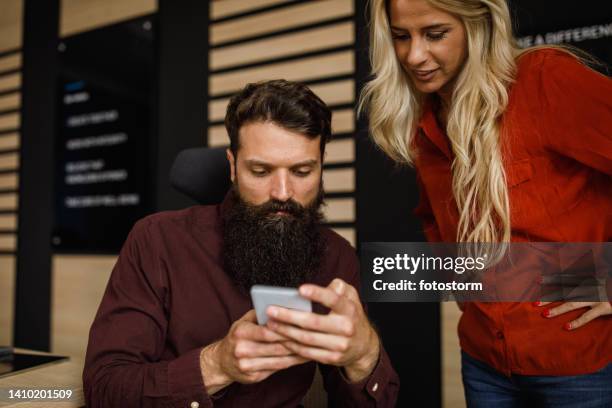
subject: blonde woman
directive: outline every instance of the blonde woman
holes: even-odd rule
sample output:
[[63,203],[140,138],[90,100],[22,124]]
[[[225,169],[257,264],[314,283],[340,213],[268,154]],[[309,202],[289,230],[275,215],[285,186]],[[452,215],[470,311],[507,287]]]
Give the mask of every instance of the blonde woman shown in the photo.
[[[421,202],[417,209],[429,241],[464,242],[505,242],[528,241],[600,242],[612,239],[612,81],[582,64],[573,54],[559,48],[519,50],[513,41],[509,11],[505,0],[374,0],[370,3],[372,80],[364,89],[360,106],[368,113],[373,141],[395,161],[415,166],[421,189]],[[459,326],[463,379],[469,407],[612,407],[612,307],[610,303],[560,303],[536,305],[524,303],[473,303],[466,303]]]

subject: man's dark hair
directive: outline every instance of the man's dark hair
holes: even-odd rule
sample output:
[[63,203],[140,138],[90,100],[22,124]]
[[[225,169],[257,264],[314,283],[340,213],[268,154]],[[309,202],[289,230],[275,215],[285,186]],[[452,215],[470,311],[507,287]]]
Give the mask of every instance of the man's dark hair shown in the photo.
[[269,121],[287,130],[302,134],[312,139],[321,136],[320,145],[321,158],[323,157],[325,146],[331,136],[331,112],[324,102],[306,86],[300,83],[283,80],[273,80],[249,84],[243,89],[232,97],[228,105],[224,123],[230,139],[230,149],[236,157],[239,147],[239,131],[242,126],[249,123]]

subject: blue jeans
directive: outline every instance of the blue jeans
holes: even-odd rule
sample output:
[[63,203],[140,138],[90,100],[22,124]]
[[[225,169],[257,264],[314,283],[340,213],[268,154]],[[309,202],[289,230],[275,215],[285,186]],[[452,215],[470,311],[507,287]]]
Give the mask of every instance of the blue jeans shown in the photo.
[[612,363],[595,373],[573,376],[536,376],[514,375],[507,377],[486,364],[473,358],[466,353],[462,351],[462,375],[466,399],[468,408],[521,408],[525,407],[560,408],[612,408]]

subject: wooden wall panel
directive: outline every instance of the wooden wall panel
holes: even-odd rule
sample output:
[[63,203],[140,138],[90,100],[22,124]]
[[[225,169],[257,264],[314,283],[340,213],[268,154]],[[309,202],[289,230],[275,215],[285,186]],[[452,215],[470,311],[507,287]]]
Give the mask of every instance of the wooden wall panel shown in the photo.
[[355,145],[354,140],[349,138],[345,139],[334,140],[332,136],[332,140],[327,144],[326,148],[326,152],[325,163],[331,164],[334,163],[347,163],[354,162],[355,158]]
[[4,234],[0,234],[0,251],[14,251],[16,250],[17,240],[17,236],[14,234],[6,234],[2,233]]
[[19,93],[12,93],[14,94],[9,94],[4,96],[0,96],[0,111],[5,110],[16,109],[20,107],[21,103],[21,98]]
[[52,343],[51,348],[52,352],[73,356],[84,356],[87,344],[89,331],[116,260],[116,256],[79,256],[63,255],[53,257],[52,296]]
[[18,187],[18,177],[17,173],[12,173],[7,174],[0,174],[0,190],[11,189],[17,189]]
[[6,114],[0,115],[0,130],[12,129],[16,129],[19,128],[20,124],[20,113],[14,113],[12,114]]
[[22,54],[19,53],[15,54],[11,54],[4,57],[0,58],[0,72],[10,70],[17,69],[21,67],[21,55]]
[[20,141],[18,133],[11,133],[9,134],[1,135],[0,138],[0,150],[6,150],[15,149],[19,148]]
[[12,345],[13,329],[15,283],[15,256],[11,255],[0,255],[0,345]]
[[19,166],[19,157],[18,153],[13,153],[11,154],[0,154],[0,170],[16,170]]
[[10,193],[8,194],[0,194],[0,210],[10,210],[12,211],[17,210],[18,202],[18,195],[15,193]]
[[210,29],[210,45],[216,45],[226,42],[250,37],[301,26],[341,17],[353,15],[353,1],[341,0],[327,0],[321,1],[308,2],[235,20],[213,24]]
[[332,223],[337,222],[355,222],[355,200],[352,198],[329,198],[325,200],[327,205],[322,208],[327,221]]
[[465,408],[466,406],[461,375],[461,359],[459,342],[457,332],[458,323],[462,313],[455,302],[443,302],[441,305],[441,327],[442,349],[442,392],[443,408]]
[[323,180],[325,191],[329,193],[343,192],[353,192],[355,189],[355,172],[354,168],[342,168],[340,169],[325,169],[323,172]]
[[265,7],[289,2],[291,0],[217,0],[211,2],[210,13],[211,20],[217,19]]
[[15,230],[17,227],[17,215],[15,214],[0,214],[0,229],[7,230]]
[[22,32],[23,0],[0,0],[1,7],[0,18],[0,52],[22,47]]
[[354,23],[350,21],[328,26],[320,27],[295,33],[242,43],[235,45],[211,50],[209,64],[211,71],[232,66],[258,62],[276,58],[289,56],[341,46],[349,45],[354,43]]
[[119,22],[125,20],[152,13],[157,10],[157,0],[61,0],[60,28],[60,37],[64,37],[70,35]]
[[10,90],[21,87],[21,73],[15,73],[10,75],[0,76],[0,92]]
[[209,91],[212,96],[238,91],[248,83],[266,80],[283,78],[288,80],[303,81],[340,75],[351,74],[354,70],[354,52],[350,51],[345,51],[328,55],[305,58],[301,60],[272,64],[261,67],[249,68],[238,71],[219,74],[214,74],[209,77]]

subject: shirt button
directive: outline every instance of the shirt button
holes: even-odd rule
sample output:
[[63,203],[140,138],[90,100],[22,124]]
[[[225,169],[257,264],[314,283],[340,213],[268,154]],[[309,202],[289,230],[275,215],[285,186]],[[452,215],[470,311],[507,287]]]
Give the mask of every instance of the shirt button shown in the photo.
[[377,391],[379,385],[377,384],[379,383],[375,383],[372,388],[372,391],[375,392]]
[[190,408],[199,408],[199,404],[200,405],[197,401],[192,401],[190,404]]
[[496,337],[501,340],[504,339],[504,335],[502,331],[499,331],[496,333]]

